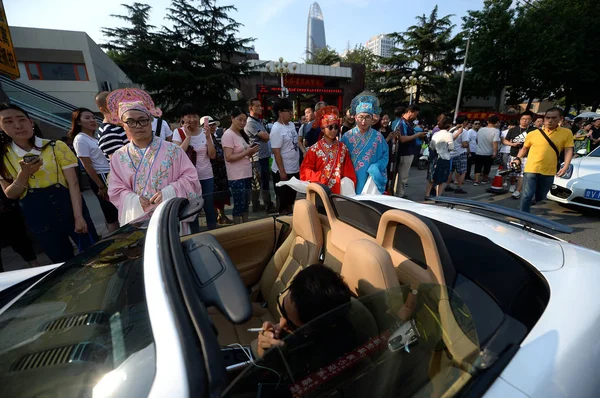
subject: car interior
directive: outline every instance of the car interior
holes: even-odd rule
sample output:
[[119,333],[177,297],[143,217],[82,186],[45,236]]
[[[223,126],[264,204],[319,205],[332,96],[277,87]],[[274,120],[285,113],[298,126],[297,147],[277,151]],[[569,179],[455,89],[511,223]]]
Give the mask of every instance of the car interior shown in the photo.
[[[369,303],[369,298],[383,292],[405,287],[411,289],[434,285],[439,287],[435,311],[441,332],[441,348],[426,360],[431,382],[447,395],[468,391],[483,393],[503,367],[491,365],[506,363],[541,315],[549,299],[549,290],[544,280],[531,265],[486,238],[409,211],[399,210],[371,201],[359,201],[333,194],[323,185],[312,183],[307,188],[306,199],[296,200],[293,215],[265,219],[181,238],[183,242],[201,240],[203,235],[208,234],[215,238],[239,272],[251,303],[251,310],[242,322],[232,322],[229,316],[215,308],[209,308],[208,312],[232,380],[251,364],[245,354],[256,351],[256,332],[248,332],[249,328],[260,328],[265,320],[278,324],[280,316],[276,299],[300,270],[313,264],[322,263],[339,273],[359,300],[353,300],[353,311],[367,314],[363,324],[373,325],[381,334],[388,326],[383,309]],[[384,355],[350,378],[355,382],[336,387],[334,396],[355,396],[357,391],[367,388],[372,392],[374,385],[384,385],[377,375],[390,373],[382,370],[395,364],[393,355]],[[458,297],[470,312],[474,330],[466,330],[454,301]],[[450,363],[456,374],[450,386],[439,368]],[[471,378],[476,372],[478,376],[476,384]],[[410,390],[406,389],[400,395],[404,395]]]

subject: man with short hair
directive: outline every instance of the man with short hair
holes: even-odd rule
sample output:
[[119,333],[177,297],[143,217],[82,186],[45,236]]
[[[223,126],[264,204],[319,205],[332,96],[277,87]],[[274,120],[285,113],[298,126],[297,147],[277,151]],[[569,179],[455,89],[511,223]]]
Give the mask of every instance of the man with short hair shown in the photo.
[[[522,148],[528,133],[535,129],[530,125],[533,118],[533,113],[529,111],[525,111],[521,116],[519,122],[519,126],[510,129],[503,140],[503,144],[510,146],[510,163],[514,162],[514,161],[517,156],[520,149]],[[523,185],[523,169],[526,164],[527,157],[525,155],[521,160],[521,170],[516,175],[516,188],[512,194],[513,199],[520,199]]]
[[109,161],[113,153],[125,145],[129,142],[125,130],[121,126],[110,123],[107,121],[111,114],[108,108],[106,99],[109,94],[109,91],[102,91],[97,94],[95,98],[96,105],[104,117],[103,122],[99,128],[99,147]]
[[533,126],[535,129],[539,129],[543,127],[544,123],[544,117],[540,115],[536,115],[533,119]]
[[414,128],[414,122],[418,117],[420,110],[419,105],[410,105],[405,111],[396,127],[399,132],[398,137],[398,148],[396,156],[399,157],[396,170],[397,174],[396,179],[395,196],[406,198],[405,191],[405,186],[408,181],[410,168],[415,155],[419,153],[416,143],[416,139],[426,137],[424,132],[415,133]]
[[348,131],[352,130],[355,124],[355,120],[354,117],[351,112],[351,108],[349,106],[346,111],[343,121],[341,129],[341,133],[342,135]]
[[489,174],[494,159],[498,153],[500,138],[500,132],[498,128],[499,122],[498,116],[493,115],[488,118],[488,122],[487,126],[480,129],[477,136],[477,144],[475,162],[475,180],[473,185],[485,184],[489,183]]
[[[256,169],[260,177],[260,184],[253,184],[252,199],[253,212],[266,210],[267,214],[277,211],[271,199],[269,183],[270,173],[269,160],[271,156],[271,151],[269,147],[269,135],[261,120],[263,109],[261,102],[258,98],[251,98],[248,102],[248,106],[249,116],[244,130],[251,140],[259,144],[259,151],[253,158],[253,171]],[[260,205],[259,196],[261,196],[264,204],[264,208]],[[256,185],[258,189],[254,189]]]
[[469,180],[472,181],[473,179],[471,175],[472,166],[473,166],[476,153],[477,141],[477,133],[481,126],[481,121],[475,119],[472,123],[472,127],[469,129],[468,134],[469,148],[467,162],[467,170],[465,180]]
[[[447,185],[444,192],[453,192],[459,194],[464,194],[468,193],[463,188],[463,184],[467,169],[467,153],[469,144],[467,127],[469,123],[468,119],[464,116],[458,116],[456,120],[456,125],[450,132],[454,141],[453,149],[450,153],[451,161],[450,173],[449,173]],[[457,186],[455,190],[451,185],[453,173],[456,172],[456,177],[455,179]]]
[[[573,155],[574,140],[570,130],[559,126],[563,116],[563,110],[554,106],[546,111],[544,119],[544,127],[528,133],[523,145],[514,161],[518,164],[522,162],[521,158],[528,157],[524,170],[523,189],[520,205],[520,210],[529,213],[533,198],[538,202],[545,199],[552,186],[555,175],[561,177],[568,171]],[[564,163],[557,173],[559,155],[564,149]]]

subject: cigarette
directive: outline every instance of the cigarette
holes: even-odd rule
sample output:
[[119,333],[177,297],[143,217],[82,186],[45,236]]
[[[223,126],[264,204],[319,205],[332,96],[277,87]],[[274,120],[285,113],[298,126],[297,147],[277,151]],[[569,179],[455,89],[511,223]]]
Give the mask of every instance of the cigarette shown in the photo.
[[247,329],[248,332],[252,332],[254,333],[263,331],[263,328],[251,328]]

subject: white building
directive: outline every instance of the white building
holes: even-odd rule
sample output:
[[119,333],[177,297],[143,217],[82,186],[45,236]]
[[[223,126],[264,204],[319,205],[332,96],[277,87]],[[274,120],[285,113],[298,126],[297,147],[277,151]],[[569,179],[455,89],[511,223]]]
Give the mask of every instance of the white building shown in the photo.
[[132,82],[126,75],[85,32],[68,31],[22,27],[11,27],[10,30],[21,76],[18,81],[52,96],[78,107],[86,107],[96,111],[94,97],[100,91],[133,86]]
[[384,34],[380,34],[375,36],[368,40],[365,46],[368,49],[377,56],[384,57],[390,57],[392,54],[392,49],[394,48],[394,44],[393,40]]

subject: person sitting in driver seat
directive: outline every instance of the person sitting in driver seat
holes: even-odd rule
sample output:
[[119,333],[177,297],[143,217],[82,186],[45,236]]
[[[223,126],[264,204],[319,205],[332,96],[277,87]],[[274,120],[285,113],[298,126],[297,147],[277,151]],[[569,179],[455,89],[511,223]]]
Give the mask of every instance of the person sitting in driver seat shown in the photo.
[[[258,337],[256,353],[261,359],[271,347],[284,347],[283,337],[294,332],[299,328],[326,313],[350,303],[351,298],[355,296],[339,274],[324,265],[316,264],[304,269],[297,274],[288,287],[280,293],[277,302],[279,311],[281,315],[280,321],[277,325],[270,322],[264,322]],[[326,329],[335,326],[336,320],[332,318],[332,323],[327,325]],[[312,330],[311,334],[321,334],[319,330]],[[333,338],[339,339],[340,335]]]

